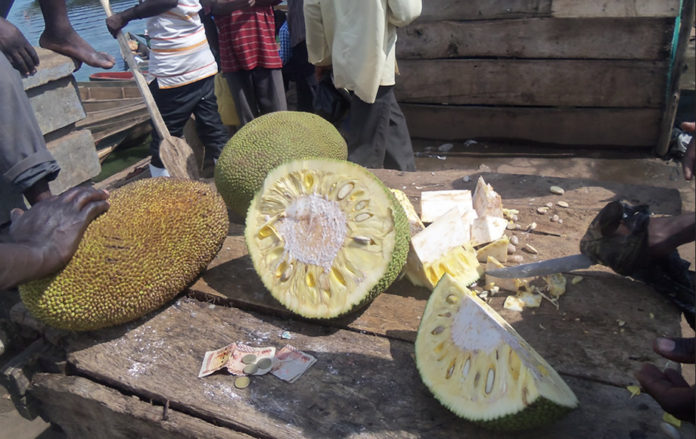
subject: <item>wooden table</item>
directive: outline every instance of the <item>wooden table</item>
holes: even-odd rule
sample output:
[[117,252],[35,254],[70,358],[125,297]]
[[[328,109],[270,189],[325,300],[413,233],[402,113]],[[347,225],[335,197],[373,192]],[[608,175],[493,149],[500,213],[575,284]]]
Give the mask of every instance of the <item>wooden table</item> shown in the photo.
[[[63,340],[69,374],[45,373],[33,375],[32,392],[46,416],[74,437],[222,437],[245,438],[451,437],[596,438],[661,437],[660,424],[663,412],[647,394],[631,398],[625,386],[637,383],[632,374],[644,361],[665,364],[650,348],[656,335],[679,335],[680,316],[676,308],[650,288],[600,267],[582,272],[583,282],[569,286],[557,309],[547,301],[539,308],[518,313],[501,309],[505,294],[494,296],[489,303],[562,375],[581,401],[579,408],[546,429],[508,435],[492,434],[456,417],[436,401],[422,383],[415,366],[413,343],[429,292],[400,279],[360,313],[332,322],[305,321],[292,316],[266,291],[254,271],[243,241],[243,226],[234,223],[220,253],[186,295],[154,314],[122,327],[71,335]],[[525,254],[527,261],[577,253],[579,240],[593,216],[610,200],[620,198],[649,203],[657,214],[679,214],[680,199],[677,190],[532,176],[492,174],[483,176],[502,195],[505,208],[519,209],[519,224],[538,223],[534,232],[514,231],[522,243],[529,242],[540,251],[537,256]],[[203,378],[196,377],[205,352],[238,341],[257,346],[282,347],[288,343],[316,357],[318,361],[293,385],[269,375],[254,377],[248,389],[235,389],[232,376],[222,372]],[[388,186],[404,190],[417,207],[421,190],[473,189],[479,174],[470,171],[416,172],[375,171]],[[554,203],[551,215],[538,215],[535,208],[550,201]],[[552,184],[566,188],[563,196],[552,195],[548,189]],[[564,219],[563,225],[548,221],[554,212]],[[569,208],[554,207],[561,198],[569,203]],[[280,337],[286,331],[291,339]]]

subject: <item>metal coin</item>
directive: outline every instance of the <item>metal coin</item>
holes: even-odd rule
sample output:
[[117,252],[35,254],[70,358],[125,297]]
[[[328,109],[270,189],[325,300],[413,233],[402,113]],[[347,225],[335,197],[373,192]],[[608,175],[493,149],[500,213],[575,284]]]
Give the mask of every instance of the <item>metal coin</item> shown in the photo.
[[271,359],[266,357],[259,360],[256,364],[260,370],[268,369],[270,368],[272,364],[272,360]]
[[246,376],[241,376],[236,378],[234,382],[234,386],[239,389],[243,389],[249,386],[250,382],[250,378]]
[[243,368],[243,372],[246,374],[253,374],[257,372],[258,368],[259,367],[255,364],[248,364],[247,366]]
[[243,357],[242,356],[241,362],[245,364],[251,364],[255,362],[257,357],[253,354],[248,354]]

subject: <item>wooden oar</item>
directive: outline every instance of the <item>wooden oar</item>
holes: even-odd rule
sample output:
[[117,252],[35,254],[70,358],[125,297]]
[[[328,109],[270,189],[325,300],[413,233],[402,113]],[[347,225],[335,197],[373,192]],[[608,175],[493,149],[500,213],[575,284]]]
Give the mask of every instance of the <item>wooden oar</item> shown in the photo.
[[[133,75],[136,83],[145,101],[155,129],[162,140],[159,146],[160,158],[172,177],[181,177],[195,180],[199,178],[198,168],[193,150],[184,139],[171,136],[163,120],[145,79],[137,65],[126,38],[122,31],[118,31],[117,38],[121,52]],[[111,17],[112,13],[109,0],[100,0],[107,17]]]

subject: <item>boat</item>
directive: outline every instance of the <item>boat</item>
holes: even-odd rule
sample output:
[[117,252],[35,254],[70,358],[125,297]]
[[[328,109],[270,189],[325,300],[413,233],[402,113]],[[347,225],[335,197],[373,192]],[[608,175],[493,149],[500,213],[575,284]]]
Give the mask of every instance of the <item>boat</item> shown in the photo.
[[92,133],[101,163],[116,149],[136,144],[151,132],[150,117],[144,101],[134,81],[130,72],[107,72],[112,79],[104,79],[107,75],[98,74],[102,79],[96,79],[77,83],[81,100],[86,114],[86,118],[76,123],[76,129],[87,129]]

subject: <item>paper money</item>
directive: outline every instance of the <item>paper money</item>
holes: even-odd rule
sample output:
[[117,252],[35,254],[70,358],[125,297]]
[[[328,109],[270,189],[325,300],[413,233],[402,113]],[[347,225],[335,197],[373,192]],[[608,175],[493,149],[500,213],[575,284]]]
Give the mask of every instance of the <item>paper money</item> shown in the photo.
[[272,374],[281,379],[290,383],[294,383],[303,373],[317,361],[315,357],[298,350],[290,345],[286,345],[276,354],[271,371]]
[[[230,374],[241,376],[248,374],[243,371],[248,365],[243,362],[242,359],[249,354],[255,355],[257,363],[264,358],[274,359],[275,353],[275,347],[253,347],[242,344],[236,344],[227,362],[227,369]],[[267,370],[258,370],[252,374],[256,375],[261,375],[266,373],[269,371]]]
[[198,376],[200,378],[209,375],[226,366],[236,345],[234,342],[222,348],[212,351],[206,351]]

